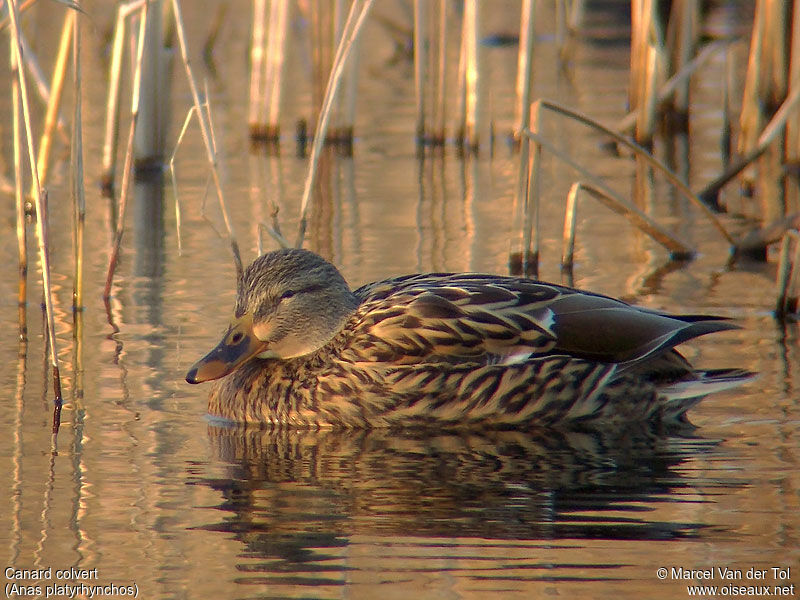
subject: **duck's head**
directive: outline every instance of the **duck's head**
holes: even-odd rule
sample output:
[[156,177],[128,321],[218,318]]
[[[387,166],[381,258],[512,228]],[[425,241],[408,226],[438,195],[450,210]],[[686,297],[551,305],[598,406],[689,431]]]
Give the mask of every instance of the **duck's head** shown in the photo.
[[223,377],[254,357],[284,359],[294,358],[317,350],[333,338],[358,305],[358,300],[336,268],[318,255],[303,249],[282,249],[262,255],[246,269],[239,283],[234,316],[220,343],[190,368],[185,379],[188,383],[198,383]]

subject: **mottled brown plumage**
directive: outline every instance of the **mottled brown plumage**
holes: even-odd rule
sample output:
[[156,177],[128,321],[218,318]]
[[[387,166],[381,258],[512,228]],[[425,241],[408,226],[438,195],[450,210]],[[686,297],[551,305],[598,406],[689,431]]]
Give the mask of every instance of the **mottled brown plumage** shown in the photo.
[[221,378],[210,393],[209,414],[238,422],[307,426],[376,427],[428,424],[506,426],[526,424],[550,425],[589,422],[612,424],[682,421],[687,410],[708,393],[736,385],[753,376],[741,370],[696,371],[673,347],[698,335],[736,328],[724,319],[705,316],[674,316],[634,307],[615,299],[549,283],[483,274],[420,274],[379,281],[351,291],[335,267],[309,251],[288,249],[265,254],[248,267],[240,284],[234,320],[219,345],[190,369],[186,380],[192,383]]

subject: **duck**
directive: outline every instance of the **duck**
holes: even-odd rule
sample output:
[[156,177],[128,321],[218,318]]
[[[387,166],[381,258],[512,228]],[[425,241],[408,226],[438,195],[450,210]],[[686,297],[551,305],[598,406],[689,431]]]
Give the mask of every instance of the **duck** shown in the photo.
[[226,422],[264,426],[355,428],[409,427],[413,426],[510,428],[525,427],[660,425],[688,423],[687,411],[708,394],[737,386],[753,378],[754,374],[738,368],[697,370],[674,347],[702,335],[739,328],[727,318],[705,315],[675,315],[639,307],[605,295],[531,279],[476,273],[438,273],[410,274],[372,282],[352,290],[336,266],[307,249],[289,248],[266,252],[251,263],[239,278],[233,317],[219,343],[189,369],[185,379],[190,385],[215,380],[208,399],[208,417]]

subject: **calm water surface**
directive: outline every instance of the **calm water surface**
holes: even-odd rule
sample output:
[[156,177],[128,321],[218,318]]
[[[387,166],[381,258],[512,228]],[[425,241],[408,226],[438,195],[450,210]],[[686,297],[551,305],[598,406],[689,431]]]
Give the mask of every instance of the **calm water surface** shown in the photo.
[[[95,579],[70,579],[69,584],[136,586],[140,598],[532,598],[685,598],[687,583],[674,578],[672,568],[741,570],[737,585],[800,586],[799,329],[772,320],[774,262],[728,265],[728,248],[709,224],[657,179],[645,208],[701,251],[697,259],[684,265],[669,264],[665,252],[602,207],[587,203],[581,206],[575,284],[668,311],[717,313],[737,318],[743,329],[686,344],[686,356],[705,367],[738,366],[760,372],[757,382],[707,399],[692,414],[698,429],[680,438],[658,438],[642,433],[475,432],[470,434],[237,430],[217,427],[204,419],[207,387],[184,384],[185,370],[215,342],[233,308],[234,274],[227,242],[214,233],[222,218],[212,202],[201,212],[207,178],[199,135],[194,131],[179,154],[177,166],[183,219],[179,253],[173,195],[151,182],[137,181],[109,314],[100,300],[114,218],[109,204],[90,184],[87,201],[86,307],[76,330],[70,308],[73,266],[65,162],[54,164],[51,194],[58,341],[67,403],[55,458],[49,453],[51,412],[35,260],[31,265],[27,342],[19,342],[13,202],[8,197],[0,209],[0,326],[0,404],[0,471],[8,491],[0,496],[0,546],[5,547],[5,585],[15,584],[13,569],[51,569],[52,579],[18,584],[53,586],[57,569],[97,569]],[[413,148],[413,70],[377,23],[365,31],[354,159],[327,157],[307,245],[335,261],[352,285],[417,270],[474,270],[507,273],[516,157],[502,142],[465,161],[452,153],[420,163]],[[249,17],[228,12],[214,55],[216,71],[203,66],[199,53],[215,3],[186,15],[200,76],[207,77],[216,113],[225,190],[245,261],[257,256],[258,222],[270,220],[269,198],[277,204],[282,228],[293,239],[306,164],[287,135],[278,157],[249,147],[245,129],[246,49]],[[568,68],[558,70],[547,7],[540,21],[535,96],[551,97],[612,124],[625,113],[628,53],[626,24],[608,12],[590,13],[587,28],[602,32],[576,45]],[[682,147],[659,143],[656,150],[699,188],[718,168],[722,58],[711,62],[693,88],[692,138]],[[87,182],[98,181],[109,6],[97,2],[85,32]],[[544,127],[555,143],[630,197],[636,169],[628,158],[608,157],[593,134],[553,118]],[[559,282],[561,209],[569,185],[580,176],[545,154],[541,277]],[[492,92],[488,102],[498,133],[511,128],[516,47],[484,47]],[[287,95],[286,131],[308,110],[307,56],[296,48]],[[46,8],[30,16],[38,53],[49,57],[59,28]],[[486,13],[486,33],[515,31],[514,2]],[[190,100],[181,69],[174,69],[173,138]],[[408,24],[405,5],[379,2],[375,13]],[[2,141],[2,165],[10,173],[10,142]],[[10,120],[6,94],[0,102],[0,123]],[[747,579],[749,568],[767,570],[762,580]],[[743,219],[724,218],[730,229],[745,227]],[[725,199],[739,203],[734,185]]]

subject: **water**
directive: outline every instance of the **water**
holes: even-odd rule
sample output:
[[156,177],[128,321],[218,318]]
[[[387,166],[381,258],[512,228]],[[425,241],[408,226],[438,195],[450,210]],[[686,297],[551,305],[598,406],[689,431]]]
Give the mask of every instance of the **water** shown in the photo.
[[[137,182],[109,313],[100,301],[114,216],[97,191],[105,69],[102,35],[111,9],[88,5],[99,31],[87,27],[85,44],[87,177],[86,302],[79,335],[73,335],[70,214],[64,162],[54,165],[51,195],[58,345],[66,398],[57,457],[49,453],[51,411],[35,259],[31,264],[27,343],[17,340],[16,253],[11,200],[0,209],[6,232],[0,241],[0,358],[7,367],[0,374],[0,468],[9,493],[0,495],[0,546],[6,549],[4,585],[63,585],[55,571],[73,568],[88,572],[68,585],[124,586],[105,594],[122,595],[133,584],[141,598],[462,598],[558,596],[572,598],[683,598],[689,583],[796,586],[800,581],[800,476],[797,324],[779,325],[772,319],[774,262],[728,264],[728,248],[706,221],[657,179],[651,208],[658,219],[702,251],[696,260],[679,266],[619,218],[589,200],[580,206],[575,285],[676,312],[708,312],[735,317],[743,329],[694,341],[683,348],[689,358],[705,368],[736,366],[760,372],[758,381],[707,399],[691,415],[699,429],[685,437],[664,439],[641,434],[526,432],[264,432],[220,428],[204,420],[207,387],[184,384],[186,369],[216,341],[234,304],[234,273],[228,244],[210,226],[222,227],[219,211],[210,201],[201,215],[206,180],[200,136],[195,132],[180,151],[177,170],[183,211],[180,255],[172,194],[147,181]],[[327,161],[307,246],[333,259],[353,286],[391,275],[424,270],[475,270],[506,273],[515,173],[515,155],[498,140],[493,153],[462,161],[454,153],[420,164],[414,157],[412,72],[376,25],[366,31],[355,157]],[[259,222],[271,219],[267,197],[277,202],[282,230],[293,239],[305,167],[285,138],[280,158],[249,150],[244,123],[244,46],[250,17],[230,12],[215,50],[216,75],[195,64],[208,77],[220,139],[224,185],[245,261],[256,256]],[[560,72],[543,17],[536,96],[550,97],[611,123],[624,114],[627,45],[614,39],[577,43],[570,68]],[[712,62],[693,90],[696,113],[684,160],[694,189],[719,171],[718,138],[721,59]],[[635,170],[628,159],[611,157],[599,150],[599,138],[574,125],[548,119],[549,136],[629,197]],[[545,155],[542,278],[559,281],[561,206],[576,173]],[[516,47],[487,48],[497,132],[511,128]],[[741,570],[738,580],[681,581],[672,568]],[[199,50],[213,5],[204,13],[187,13],[191,45]],[[309,85],[299,67],[286,105],[306,107]],[[176,130],[189,100],[177,68],[173,112]],[[49,32],[59,24],[35,11],[40,53],[47,56]],[[510,10],[487,14],[487,31],[514,31]],[[13,569],[50,569],[51,580],[16,580]],[[377,10],[403,22],[402,6],[379,3]],[[748,579],[750,568],[765,570],[763,580]],[[604,27],[619,28],[607,13],[600,14]],[[286,132],[301,111],[287,113]],[[11,109],[0,100],[4,124]]]

